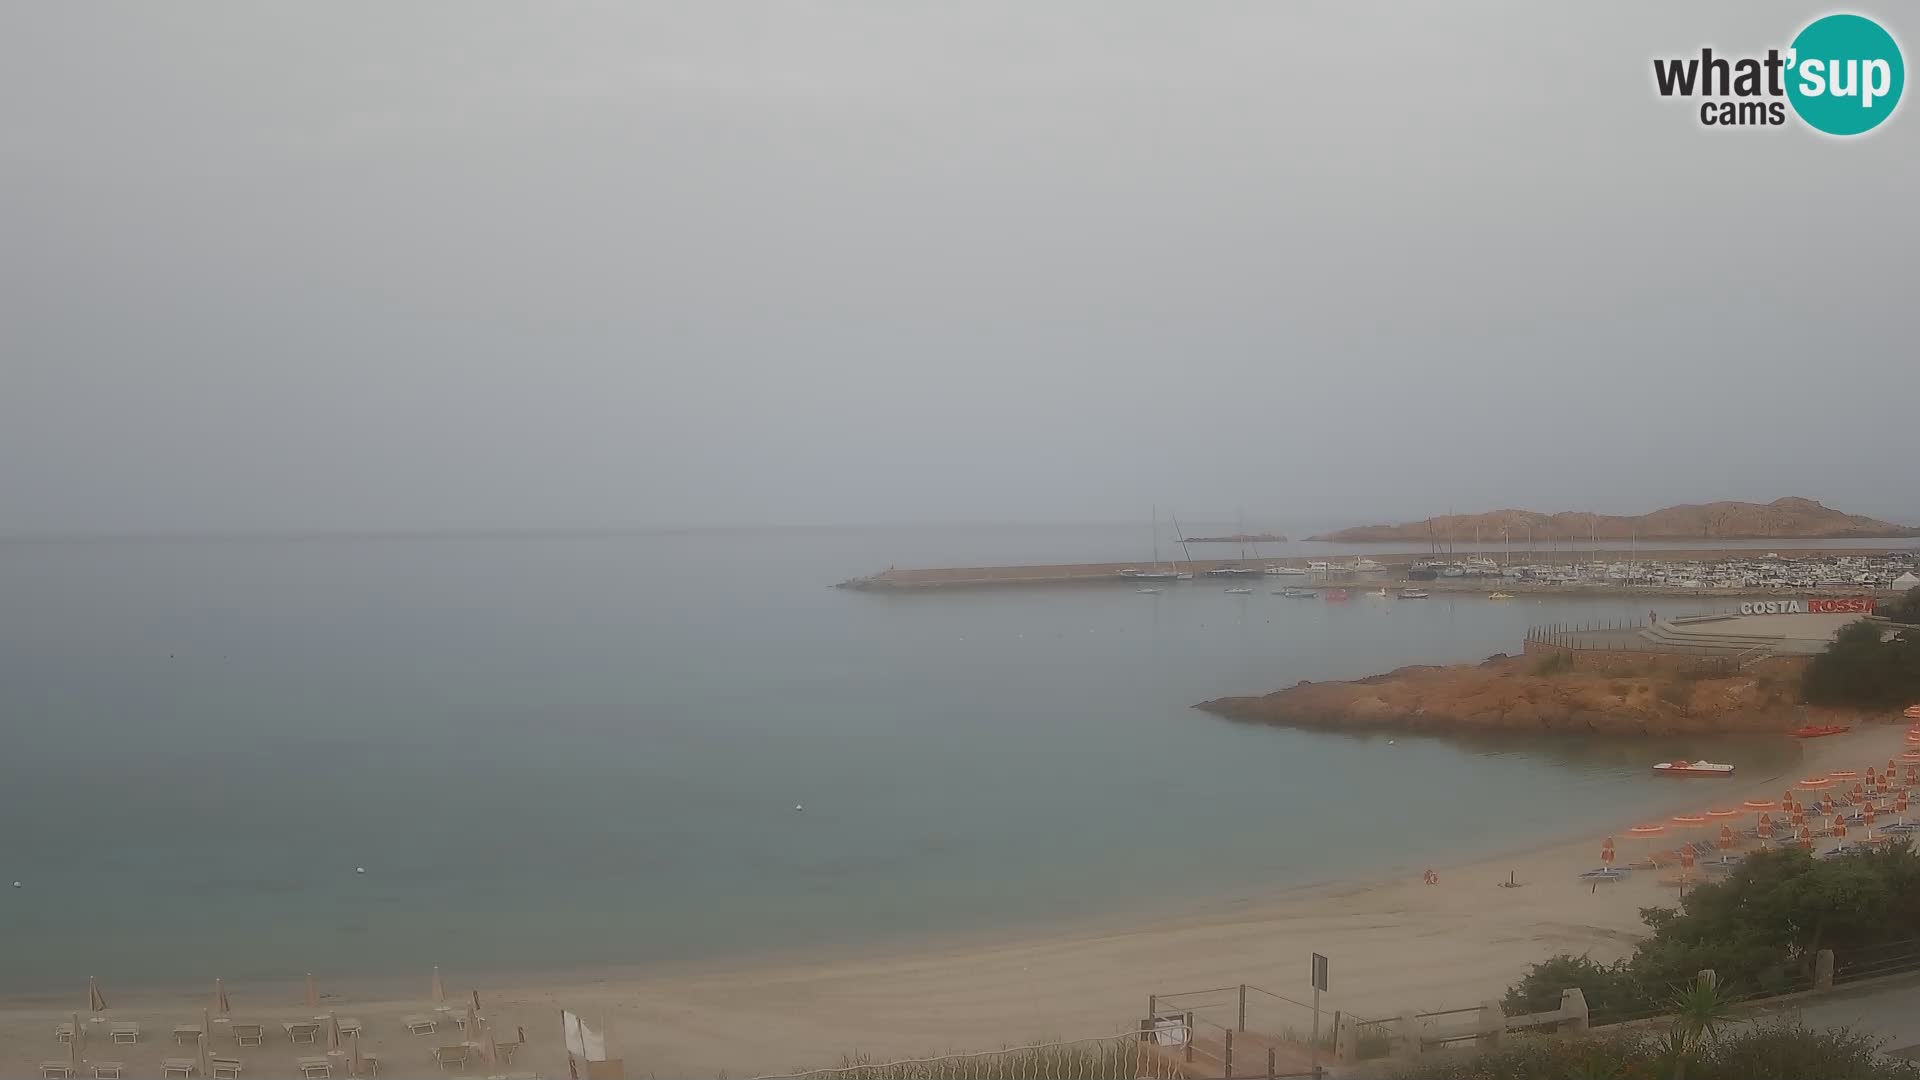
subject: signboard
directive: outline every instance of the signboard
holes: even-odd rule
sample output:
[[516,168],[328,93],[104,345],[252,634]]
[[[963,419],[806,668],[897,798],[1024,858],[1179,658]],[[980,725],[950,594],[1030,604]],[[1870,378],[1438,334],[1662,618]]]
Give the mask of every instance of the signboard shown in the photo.
[[1327,991],[1329,978],[1329,962],[1327,957],[1315,952],[1312,956],[1312,984],[1316,990]]
[[1739,614],[1746,615],[1801,613],[1846,613],[1871,614],[1874,608],[1873,597],[1856,596],[1852,597],[1822,597],[1744,602],[1739,605]]

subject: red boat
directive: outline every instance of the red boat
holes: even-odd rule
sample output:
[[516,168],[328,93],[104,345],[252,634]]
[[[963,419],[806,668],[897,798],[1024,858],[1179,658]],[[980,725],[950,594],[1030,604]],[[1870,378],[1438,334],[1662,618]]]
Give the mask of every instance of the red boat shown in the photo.
[[1788,734],[1792,737],[1806,739],[1841,734],[1850,731],[1850,727],[1843,725],[1822,725],[1818,726],[1807,726],[1791,730]]

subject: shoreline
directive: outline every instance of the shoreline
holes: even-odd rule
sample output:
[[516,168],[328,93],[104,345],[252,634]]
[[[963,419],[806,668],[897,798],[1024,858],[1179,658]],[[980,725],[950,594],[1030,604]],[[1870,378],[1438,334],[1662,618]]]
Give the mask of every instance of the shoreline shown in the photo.
[[[1439,862],[1440,885],[1423,887],[1415,874],[1361,874],[1216,901],[1185,913],[1145,919],[1121,916],[1044,932],[964,933],[911,949],[890,945],[662,968],[529,973],[480,982],[486,1012],[505,1035],[524,1025],[533,1043],[513,1065],[556,1075],[566,1067],[551,1028],[561,1006],[611,1023],[614,1045],[634,1073],[699,1076],[830,1065],[855,1052],[882,1058],[954,1050],[980,1050],[1038,1037],[1085,1037],[1128,1030],[1149,995],[1245,981],[1286,994],[1302,989],[1307,951],[1332,956],[1337,989],[1325,1005],[1367,1015],[1460,1006],[1500,992],[1532,963],[1564,950],[1610,960],[1629,951],[1640,930],[1638,907],[1674,903],[1674,892],[1644,874],[1593,892],[1576,875],[1596,862],[1599,837],[1583,831],[1482,858]],[[425,1057],[431,1040],[401,1034],[399,1016],[430,1010],[424,972],[413,978],[381,977],[321,987],[324,1003],[367,1022],[370,1042],[396,1074]],[[12,1073],[59,1054],[48,1029],[72,1011],[86,973],[76,972],[72,988],[0,997],[0,1070]],[[134,1062],[165,1055],[171,1025],[196,1021],[209,986],[133,988],[123,993],[106,983],[113,1019],[139,1019],[147,1032],[144,1046],[89,1050]],[[1805,745],[1788,773],[1861,766],[1899,753],[1905,725],[1885,724]],[[1798,776],[1776,773],[1729,782],[1684,781],[1647,808],[1646,818],[1777,793]],[[283,982],[233,985],[237,1016],[271,1023],[302,1016],[297,974]],[[242,1055],[266,1064],[295,1056],[283,1041]],[[462,999],[474,973],[446,968],[450,1000]],[[1524,888],[1493,889],[1512,869]],[[1622,861],[1632,861],[1642,848],[1623,839]],[[253,1006],[271,993],[274,1007]]]

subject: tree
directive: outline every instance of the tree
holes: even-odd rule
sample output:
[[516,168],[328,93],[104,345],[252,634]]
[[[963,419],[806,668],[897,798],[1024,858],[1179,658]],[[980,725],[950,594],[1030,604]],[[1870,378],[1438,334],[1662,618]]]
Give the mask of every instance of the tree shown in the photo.
[[1920,624],[1920,585],[1909,589],[1899,597],[1877,606],[1876,613],[1895,622],[1909,624]]
[[1802,681],[1802,698],[1812,704],[1836,704],[1874,707],[1897,707],[1920,700],[1920,638],[1905,632],[1883,641],[1881,625],[1863,620],[1842,628],[1833,642],[1808,665]]

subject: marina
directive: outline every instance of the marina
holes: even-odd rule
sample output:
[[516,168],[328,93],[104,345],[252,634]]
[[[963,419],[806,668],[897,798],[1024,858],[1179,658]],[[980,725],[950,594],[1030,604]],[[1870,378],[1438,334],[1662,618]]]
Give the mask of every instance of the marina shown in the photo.
[[1877,551],[1854,548],[1785,548],[1770,550],[1598,550],[1560,562],[1497,561],[1488,554],[1446,559],[1419,553],[1344,555],[1306,560],[1184,560],[1177,564],[1155,561],[1148,570],[1128,563],[1079,563],[904,569],[896,568],[843,581],[837,587],[881,591],[954,588],[1088,585],[1147,580],[1169,584],[1200,578],[1225,579],[1260,576],[1293,578],[1306,585],[1361,584],[1372,586],[1417,583],[1426,590],[1486,593],[1492,588],[1508,598],[1524,593],[1573,592],[1594,595],[1660,594],[1682,596],[1749,595],[1820,590],[1892,594],[1920,585],[1920,550],[1889,548]]

